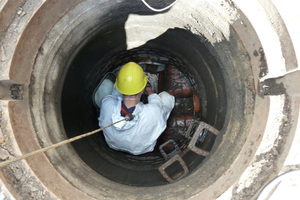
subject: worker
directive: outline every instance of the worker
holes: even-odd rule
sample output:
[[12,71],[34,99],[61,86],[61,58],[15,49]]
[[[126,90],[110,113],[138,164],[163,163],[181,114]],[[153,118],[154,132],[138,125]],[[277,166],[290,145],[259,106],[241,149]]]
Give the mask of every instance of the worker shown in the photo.
[[[150,85],[147,85],[147,77],[141,67],[137,64],[133,62],[129,62],[123,66],[120,69],[111,94],[104,97],[101,102],[100,115],[98,119],[100,128],[106,126],[122,119],[131,112],[135,117],[130,121],[123,121],[103,130],[104,136],[107,143],[112,149],[129,153],[134,155],[138,155],[153,151],[158,138],[165,129],[167,120],[173,108],[174,108],[175,101],[175,97],[164,91],[159,94],[156,94]],[[146,104],[140,101],[141,97],[144,92],[148,95],[148,103]]]

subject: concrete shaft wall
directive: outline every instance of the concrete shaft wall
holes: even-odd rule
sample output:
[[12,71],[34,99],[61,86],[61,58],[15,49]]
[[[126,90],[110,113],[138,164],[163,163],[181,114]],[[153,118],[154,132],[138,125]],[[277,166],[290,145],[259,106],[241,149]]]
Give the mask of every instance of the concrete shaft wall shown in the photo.
[[[0,142],[0,159],[5,160],[52,144],[66,138],[60,110],[61,93],[64,80],[72,62],[82,47],[99,35],[104,38],[105,47],[99,48],[104,55],[110,58],[115,53],[149,44],[159,49],[172,52],[182,58],[190,61],[193,69],[197,63],[191,55],[196,55],[198,51],[194,41],[203,44],[213,56],[219,67],[217,71],[224,80],[226,86],[216,86],[216,91],[225,90],[227,95],[226,119],[223,124],[212,124],[222,128],[220,137],[211,154],[200,167],[186,178],[175,183],[152,187],[133,187],[116,183],[103,177],[95,172],[81,160],[71,145],[64,146],[57,150],[6,166],[1,169],[1,195],[9,199],[195,199],[256,199],[269,182],[280,174],[300,169],[300,155],[299,147],[300,139],[299,116],[300,90],[298,85],[300,74],[298,63],[300,55],[300,19],[298,2],[291,0],[286,1],[274,0],[254,0],[250,1],[236,0],[180,0],[170,9],[162,13],[151,12],[140,0],[97,1],[93,0],[59,0],[55,1],[25,0],[10,1],[2,0],[0,4]],[[186,36],[177,29],[186,31],[197,39],[185,39],[181,46],[175,42]],[[148,1],[155,7],[165,6],[172,1]],[[176,34],[169,39],[164,35],[173,29]],[[212,79],[219,77],[211,66],[210,71]],[[288,192],[277,188],[279,193]],[[162,42],[164,47],[159,47],[158,42]]]

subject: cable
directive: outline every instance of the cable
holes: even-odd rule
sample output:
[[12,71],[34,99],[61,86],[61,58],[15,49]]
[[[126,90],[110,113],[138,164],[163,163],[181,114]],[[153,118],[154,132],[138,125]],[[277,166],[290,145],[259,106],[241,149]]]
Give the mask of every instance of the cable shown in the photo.
[[120,122],[125,121],[131,121],[134,117],[134,115],[130,113],[124,119],[120,120],[102,128],[97,129],[93,131],[68,139],[44,148],[28,153],[21,156],[16,157],[10,160],[5,161],[0,163],[0,167],[2,167],[12,163],[20,160],[25,159],[34,155],[44,152],[48,150],[53,149],[65,144],[78,140],[96,133],[109,127]]
[[173,3],[166,7],[161,9],[158,9],[154,8],[148,4],[145,0],[142,0],[143,3],[151,10],[155,12],[162,12],[170,8],[178,2],[180,0],[175,0]]

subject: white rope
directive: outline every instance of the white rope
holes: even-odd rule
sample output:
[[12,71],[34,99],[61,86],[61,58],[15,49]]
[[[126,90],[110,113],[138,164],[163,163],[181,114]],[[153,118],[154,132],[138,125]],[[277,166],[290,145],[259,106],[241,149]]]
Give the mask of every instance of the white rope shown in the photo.
[[48,151],[48,150],[56,148],[60,146],[83,138],[94,134],[105,129],[125,120],[127,121],[131,121],[134,117],[134,115],[132,114],[128,114],[125,118],[111,124],[102,128],[97,129],[93,131],[80,135],[74,137],[57,143],[47,147],[31,152],[17,157],[12,158],[12,159],[1,162],[0,163],[0,167],[2,167],[12,163],[35,155],[38,154]]
[[170,8],[178,2],[180,0],[175,0],[173,3],[166,7],[161,9],[158,9],[154,8],[148,4],[145,0],[142,0],[143,3],[151,10],[155,12],[162,12]]

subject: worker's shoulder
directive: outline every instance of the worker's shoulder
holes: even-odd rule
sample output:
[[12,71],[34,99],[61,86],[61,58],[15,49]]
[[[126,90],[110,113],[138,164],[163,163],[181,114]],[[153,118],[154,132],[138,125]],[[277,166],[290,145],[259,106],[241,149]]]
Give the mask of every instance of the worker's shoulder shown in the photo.
[[150,102],[147,104],[143,104],[142,108],[142,112],[146,112],[146,113],[154,115],[159,114],[160,114],[161,111],[163,107],[162,108],[162,103],[158,101],[159,102],[151,102],[150,104]]
[[104,97],[101,103],[101,107],[106,107],[112,105],[110,106],[115,106],[119,103],[119,99],[115,96],[111,95],[108,95]]
[[158,94],[154,93],[156,94],[153,94],[149,96],[148,97],[148,101],[150,104],[153,103],[159,103],[160,104],[161,103],[161,99]]

